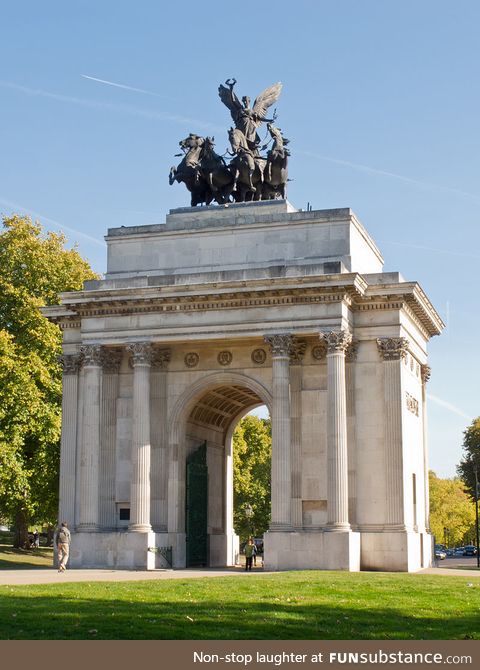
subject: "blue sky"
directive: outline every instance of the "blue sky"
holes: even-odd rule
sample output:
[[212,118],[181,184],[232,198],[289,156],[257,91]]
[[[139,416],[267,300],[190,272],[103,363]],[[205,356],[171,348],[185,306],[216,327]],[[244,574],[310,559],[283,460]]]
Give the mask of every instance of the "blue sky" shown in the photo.
[[167,175],[181,138],[192,132],[215,135],[218,153],[226,150],[229,115],[217,97],[217,85],[234,75],[239,92],[253,97],[279,79],[285,84],[278,108],[278,123],[291,142],[289,201],[299,208],[310,202],[315,209],[351,206],[382,250],[386,267],[420,283],[448,326],[444,334],[430,342],[429,429],[431,467],[441,476],[452,476],[461,455],[462,430],[479,414],[479,308],[478,267],[480,263],[479,203],[480,109],[479,45],[480,5],[473,1],[449,1],[303,0],[269,3],[190,2],[176,3],[78,0],[74,3],[27,1],[3,4],[1,12],[0,69],[0,212],[29,212],[51,230],[62,228],[98,272],[106,271],[104,235],[108,227],[163,222],[168,209],[189,204],[183,185],[168,186]]

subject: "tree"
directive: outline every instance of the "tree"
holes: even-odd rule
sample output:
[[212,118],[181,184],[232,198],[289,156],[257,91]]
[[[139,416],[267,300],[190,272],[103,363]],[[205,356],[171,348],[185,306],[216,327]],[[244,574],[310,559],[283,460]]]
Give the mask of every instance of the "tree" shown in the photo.
[[475,498],[475,487],[476,483],[475,472],[475,467],[477,470],[477,476],[480,481],[480,417],[477,417],[464,432],[463,448],[464,452],[463,459],[457,467],[457,473],[465,483],[468,490],[473,499]]
[[[240,421],[235,430],[233,438],[234,488],[234,525],[236,533],[243,539],[251,535],[262,535],[268,528],[270,523],[271,469],[271,423],[269,419],[261,419],[253,415],[248,415]],[[248,505],[251,506],[253,514],[249,519],[246,515],[245,510]]]
[[61,331],[44,317],[39,309],[43,306],[57,303],[59,292],[81,289],[85,280],[96,277],[87,262],[81,258],[76,249],[65,249],[66,238],[62,235],[49,232],[44,236],[40,224],[32,222],[30,217],[15,216],[3,218],[3,230],[0,234],[0,514],[11,519],[16,527],[15,546],[23,546],[26,541],[29,522],[55,520],[57,507],[61,397],[61,371],[57,359],[61,351]]
[[431,470],[429,474],[430,494],[430,528],[438,543],[443,541],[444,537],[448,535],[448,544],[453,545],[458,545],[470,542],[475,535],[475,507],[467,491],[464,483],[460,478],[446,479],[439,478]]

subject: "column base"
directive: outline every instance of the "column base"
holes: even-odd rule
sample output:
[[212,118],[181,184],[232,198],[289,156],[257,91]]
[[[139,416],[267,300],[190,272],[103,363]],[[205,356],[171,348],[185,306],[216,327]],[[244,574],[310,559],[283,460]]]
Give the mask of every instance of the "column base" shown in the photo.
[[98,524],[92,523],[81,523],[83,524],[79,524],[76,528],[76,532],[83,533],[85,533],[98,532],[99,528]]
[[349,523],[331,523],[333,524],[328,524],[324,527],[324,531],[327,532],[349,532],[351,531],[351,527]]
[[131,532],[145,533],[152,532],[152,528],[150,524],[132,524],[128,526],[128,531]]
[[293,528],[291,524],[285,523],[276,522],[272,522],[270,525],[268,532],[292,532]]

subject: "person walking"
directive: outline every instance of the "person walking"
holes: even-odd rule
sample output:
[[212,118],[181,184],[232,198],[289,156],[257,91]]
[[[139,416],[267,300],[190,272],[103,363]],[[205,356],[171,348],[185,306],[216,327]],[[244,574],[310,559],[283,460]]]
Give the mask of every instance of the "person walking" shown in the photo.
[[58,560],[59,567],[57,572],[64,572],[66,569],[66,565],[68,561],[69,555],[69,550],[71,539],[70,531],[68,529],[66,521],[62,523],[57,532],[56,541]]
[[249,538],[249,539],[245,548],[246,565],[245,570],[247,571],[251,571],[252,569],[252,565],[254,549],[254,543],[252,538]]

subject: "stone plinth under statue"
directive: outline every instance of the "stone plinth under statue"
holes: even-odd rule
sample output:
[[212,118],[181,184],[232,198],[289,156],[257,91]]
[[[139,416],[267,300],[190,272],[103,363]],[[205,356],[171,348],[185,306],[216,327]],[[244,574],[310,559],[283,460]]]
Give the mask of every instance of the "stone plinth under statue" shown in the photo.
[[425,390],[428,374],[426,342],[442,330],[442,322],[417,282],[407,282],[397,273],[383,273],[383,260],[377,247],[350,209],[297,212],[286,200],[172,210],[165,224],[110,229],[107,236],[108,264],[105,280],[87,282],[84,291],[61,295],[61,305],[44,311],[64,329],[64,384],[59,517],[72,527],[71,566],[163,568],[172,557],[173,567],[234,565],[238,557],[238,539],[233,530],[232,433],[238,420],[256,406],[267,404],[272,418],[272,525],[265,537],[265,568],[272,569],[300,568],[413,571],[431,564],[431,537],[429,533]]

